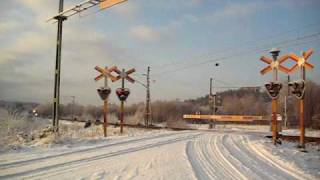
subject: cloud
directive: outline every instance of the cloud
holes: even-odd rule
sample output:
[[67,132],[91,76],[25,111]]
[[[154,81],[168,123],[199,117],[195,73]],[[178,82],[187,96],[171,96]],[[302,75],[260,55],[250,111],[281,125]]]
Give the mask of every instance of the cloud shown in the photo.
[[232,19],[237,19],[247,17],[261,10],[262,9],[267,7],[267,5],[262,3],[256,2],[252,2],[248,3],[227,3],[223,8],[210,13],[206,14],[202,17],[205,21],[213,23],[217,23]]
[[131,28],[130,32],[133,37],[141,41],[146,42],[152,42],[160,40],[160,38],[161,34],[157,31],[151,27],[149,26],[143,25],[139,25]]
[[132,21],[136,19],[136,18],[139,14],[140,11],[141,13],[141,8],[140,4],[133,1],[128,1],[126,2],[125,2],[120,5],[113,7],[113,12],[115,12],[116,16],[118,16],[127,20],[128,20]]
[[[0,39],[4,39],[0,45],[0,98],[6,99],[34,101],[43,101],[43,99],[50,99],[52,95],[55,62],[56,24],[46,23],[45,20],[50,16],[55,14],[57,6],[57,1],[29,0],[22,0],[19,9],[19,16],[11,16],[0,22],[1,35]],[[107,33],[98,31],[95,27],[82,22],[80,23],[68,21],[64,27],[63,32],[62,64],[61,81],[61,95],[72,94],[82,98],[78,100],[82,103],[91,103],[100,102],[94,90],[98,83],[95,83],[93,79],[97,74],[93,67],[97,65],[111,65],[115,64],[119,65],[125,63],[129,55],[125,49],[118,46],[116,41],[109,38]],[[11,9],[7,12],[16,14],[16,9]],[[20,21],[22,16],[28,16],[25,21]]]
[[21,7],[21,5],[30,10],[31,10],[32,13],[38,17],[43,19],[43,21],[50,16],[54,15],[52,14],[58,12],[58,1],[52,0],[20,0],[19,3]]

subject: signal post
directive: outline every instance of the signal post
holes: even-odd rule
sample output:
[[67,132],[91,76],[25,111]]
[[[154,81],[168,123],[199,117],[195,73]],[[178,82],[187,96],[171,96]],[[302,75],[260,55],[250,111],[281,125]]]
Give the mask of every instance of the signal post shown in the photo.
[[314,67],[313,65],[307,62],[308,58],[313,54],[313,50],[309,49],[308,51],[304,52],[302,52],[302,57],[300,57],[291,52],[289,55],[290,59],[296,62],[296,63],[290,70],[290,72],[293,72],[300,68],[301,78],[301,80],[290,82],[289,85],[292,93],[295,97],[299,99],[299,123],[300,129],[299,148],[305,149],[305,108],[304,99],[306,84],[305,86],[306,74],[306,69],[309,70],[313,69]]
[[121,72],[116,66],[113,70],[114,72],[118,74],[119,75],[115,78],[115,82],[116,81],[120,79],[121,79],[122,83],[121,84],[121,88],[118,88],[116,91],[116,93],[118,97],[121,102],[120,111],[120,133],[123,133],[124,115],[124,101],[126,100],[130,93],[130,91],[129,89],[124,87],[125,79],[130,82],[133,83],[136,81],[128,75],[136,71],[135,70],[134,68],[133,68],[127,71],[126,72],[123,68]]
[[272,131],[272,136],[273,144],[276,145],[278,140],[278,134],[277,119],[278,103],[278,99],[280,91],[282,87],[282,85],[278,80],[278,70],[288,73],[290,70],[280,64],[285,61],[290,57],[287,55],[285,55],[279,58],[278,58],[280,51],[281,50],[276,49],[272,49],[270,52],[273,58],[273,59],[268,58],[264,56],[261,57],[260,60],[270,65],[263,69],[259,72],[263,75],[272,70],[273,74],[273,81],[270,82],[265,84],[268,93],[272,100],[272,123],[271,127]]
[[103,126],[104,136],[105,138],[107,135],[107,129],[108,123],[107,119],[108,107],[108,96],[110,95],[111,91],[111,90],[108,86],[108,78],[109,78],[113,81],[117,80],[116,79],[111,73],[115,67],[116,66],[114,66],[109,69],[106,66],[104,69],[98,66],[95,67],[95,68],[98,72],[102,73],[94,79],[96,80],[94,81],[98,81],[103,78],[104,78],[104,87],[97,89],[97,91],[100,97],[104,102],[103,114],[104,120]]

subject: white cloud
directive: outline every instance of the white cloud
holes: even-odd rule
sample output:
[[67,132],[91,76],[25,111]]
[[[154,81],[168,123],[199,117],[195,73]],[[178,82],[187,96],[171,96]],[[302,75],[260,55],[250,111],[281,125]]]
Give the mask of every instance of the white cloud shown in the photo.
[[139,40],[146,42],[151,42],[158,41],[160,38],[160,33],[151,27],[149,26],[143,25],[140,25],[132,27],[130,31],[133,36]]
[[12,31],[13,31],[18,28],[20,27],[18,22],[10,21],[5,21],[1,23],[0,24],[0,39],[5,37],[6,36]]
[[255,2],[253,3],[227,3],[225,7],[221,9],[205,15],[203,17],[204,20],[210,22],[216,23],[217,22],[221,22],[229,19],[233,19],[247,17],[262,9],[267,7],[267,5],[262,3]]
[[116,15],[127,20],[135,20],[139,13],[140,12],[142,11],[140,6],[139,3],[137,3],[133,1],[129,1],[125,2],[120,5],[113,7],[113,13],[114,11]]
[[[33,93],[40,91],[39,98],[50,97],[52,94],[53,76],[55,55],[56,32],[57,24],[46,23],[45,20],[56,13],[58,2],[51,0],[21,0],[19,8],[8,10],[8,13],[14,13],[18,10],[19,16],[11,16],[0,22],[0,34],[5,37],[0,46],[0,98],[6,98],[36,100]],[[62,95],[69,92],[77,96],[86,98],[88,102],[78,99],[83,103],[94,103],[98,100],[94,88],[97,84],[93,79],[97,74],[94,70],[94,66],[99,65],[113,65],[116,61],[118,66],[126,60],[125,56],[129,56],[126,49],[119,47],[116,42],[109,39],[107,34],[99,31],[86,23],[80,23],[68,21],[64,27],[63,32],[62,66],[61,81]],[[21,17],[27,16],[26,21],[21,21]],[[89,83],[89,86],[83,87],[83,82]],[[10,90],[15,88],[15,91]]]

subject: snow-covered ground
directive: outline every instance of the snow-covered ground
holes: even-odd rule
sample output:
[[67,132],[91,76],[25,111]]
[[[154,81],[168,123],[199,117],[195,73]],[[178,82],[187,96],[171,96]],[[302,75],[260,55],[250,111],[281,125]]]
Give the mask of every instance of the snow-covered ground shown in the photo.
[[307,146],[308,153],[304,153],[297,150],[292,143],[284,143],[280,146],[274,147],[269,139],[264,139],[265,133],[240,130],[230,130],[225,131],[220,130],[178,131],[159,130],[147,131],[130,136],[118,136],[97,139],[93,141],[85,141],[74,144],[64,143],[48,148],[42,148],[38,147],[0,153],[0,179],[320,179],[320,155],[319,146]]

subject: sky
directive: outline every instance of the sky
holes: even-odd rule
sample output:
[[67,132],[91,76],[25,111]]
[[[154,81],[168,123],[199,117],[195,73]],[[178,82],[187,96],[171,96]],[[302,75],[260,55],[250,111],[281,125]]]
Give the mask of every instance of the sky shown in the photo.
[[[151,101],[160,100],[187,99],[196,98],[208,94],[209,86],[209,78],[213,78],[214,92],[223,91],[222,87],[255,86],[261,86],[272,79],[270,74],[262,76],[258,72],[267,65],[259,60],[262,55],[270,57],[269,49],[276,47],[281,50],[280,55],[293,52],[299,55],[304,51],[313,48],[315,53],[308,60],[316,67],[312,70],[307,72],[307,78],[320,84],[320,0],[271,0],[267,1],[251,0],[160,0],[128,0],[128,1],[101,11],[96,7],[69,18],[63,25],[61,88],[61,103],[70,103],[74,95],[77,103],[98,105],[102,103],[95,90],[103,85],[103,80],[95,82],[94,77],[100,74],[93,67],[98,66],[116,66],[120,69],[136,68],[131,77],[143,83],[147,82],[144,75],[149,65],[151,69]],[[0,100],[37,102],[41,103],[52,102],[54,83],[54,72],[56,45],[57,24],[45,20],[57,14],[59,0],[12,0],[8,1],[0,0]],[[131,89],[131,93],[127,100],[128,104],[145,101],[146,90],[141,84],[126,82],[125,86]],[[111,102],[118,102],[114,89],[121,87],[120,81],[108,84],[113,91],[110,96]],[[65,0],[64,6],[65,10],[83,1],[81,0]],[[279,72],[281,82],[286,79],[286,74]],[[291,75],[293,80],[300,79],[297,72]],[[294,63],[290,62],[285,65],[290,66]]]

